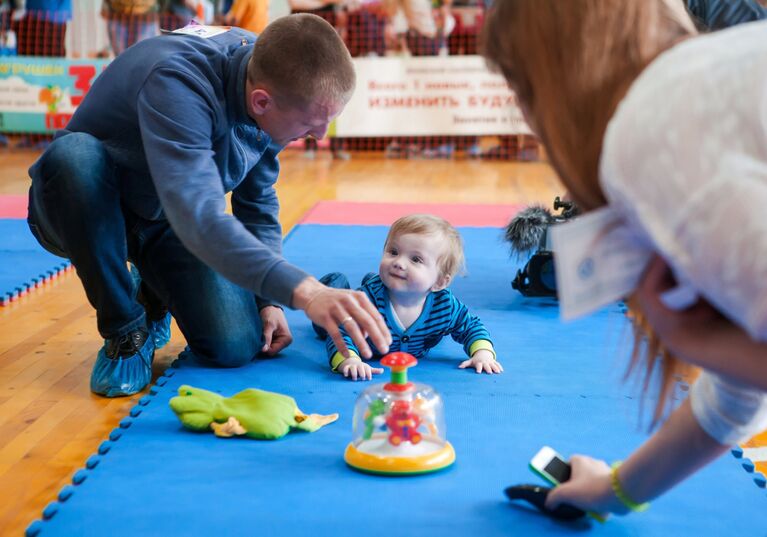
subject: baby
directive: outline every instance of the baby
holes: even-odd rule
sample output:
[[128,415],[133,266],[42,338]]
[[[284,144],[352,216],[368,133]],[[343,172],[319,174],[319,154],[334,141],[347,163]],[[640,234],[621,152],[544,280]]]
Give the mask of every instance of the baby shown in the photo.
[[[447,288],[453,277],[463,268],[464,258],[462,242],[457,230],[442,218],[425,214],[415,214],[398,219],[389,230],[378,274],[368,274],[363,280],[361,288],[383,316],[392,335],[391,352],[400,351],[407,352],[418,358],[424,357],[446,334],[462,345],[469,358],[460,364],[460,368],[473,367],[477,373],[500,373],[504,369],[497,360],[488,331],[477,317],[469,313],[468,308],[454,297]],[[321,327],[315,325],[316,332],[325,339],[332,370],[352,379],[371,379],[373,374],[380,374],[384,369],[372,367],[363,361],[342,325],[340,329],[352,356],[345,358],[338,350],[334,342]],[[331,273],[322,278],[322,282],[331,287],[350,288],[348,280],[341,273]],[[381,356],[371,344],[375,356]]]

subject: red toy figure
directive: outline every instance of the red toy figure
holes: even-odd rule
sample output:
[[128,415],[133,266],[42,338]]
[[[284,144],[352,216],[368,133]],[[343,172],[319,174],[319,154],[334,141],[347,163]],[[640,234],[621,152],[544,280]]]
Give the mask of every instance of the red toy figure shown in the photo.
[[388,440],[392,445],[396,446],[400,445],[403,441],[410,441],[413,445],[417,444],[421,441],[422,436],[417,430],[421,422],[420,418],[416,413],[412,412],[408,401],[402,400],[393,401],[390,412],[385,420],[390,432]]
[[[406,352],[395,352],[382,357],[381,364],[391,369],[391,379],[389,383],[370,386],[357,399],[354,412],[354,439],[346,448],[344,459],[352,468],[368,473],[387,475],[417,475],[444,469],[455,461],[455,450],[445,438],[443,407],[440,395],[429,386],[414,384],[407,379],[407,369],[417,364],[417,360]],[[385,423],[386,432],[380,430]],[[409,441],[411,446],[401,446]],[[424,432],[418,432],[423,426]]]

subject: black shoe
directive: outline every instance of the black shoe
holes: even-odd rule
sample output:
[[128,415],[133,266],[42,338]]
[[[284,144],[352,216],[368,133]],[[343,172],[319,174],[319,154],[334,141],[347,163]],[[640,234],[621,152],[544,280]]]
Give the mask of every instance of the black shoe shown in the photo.
[[106,347],[105,352],[107,357],[111,359],[125,358],[130,357],[138,353],[144,346],[149,336],[149,332],[145,329],[136,329],[118,338],[114,338],[106,340]]

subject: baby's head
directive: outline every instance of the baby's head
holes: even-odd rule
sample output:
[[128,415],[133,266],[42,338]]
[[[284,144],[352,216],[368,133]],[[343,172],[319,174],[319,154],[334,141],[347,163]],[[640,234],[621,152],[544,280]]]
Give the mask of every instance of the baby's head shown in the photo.
[[409,295],[426,294],[446,288],[454,276],[464,268],[464,257],[462,240],[457,230],[442,218],[427,214],[413,214],[399,219],[391,226],[385,244],[379,271],[381,279],[390,292]]

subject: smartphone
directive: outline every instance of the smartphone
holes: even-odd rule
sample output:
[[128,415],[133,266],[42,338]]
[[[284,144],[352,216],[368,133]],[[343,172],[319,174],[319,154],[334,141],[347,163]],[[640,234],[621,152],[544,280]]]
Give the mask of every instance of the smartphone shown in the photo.
[[529,464],[530,469],[551,484],[556,486],[569,480],[571,473],[571,469],[569,464],[562,456],[549,446],[544,446],[534,455]]
[[[552,485],[556,486],[569,480],[571,476],[571,469],[570,465],[562,456],[549,446],[544,446],[534,455],[529,464],[530,469]],[[588,512],[588,515],[600,522],[605,522],[606,517],[596,513]]]

